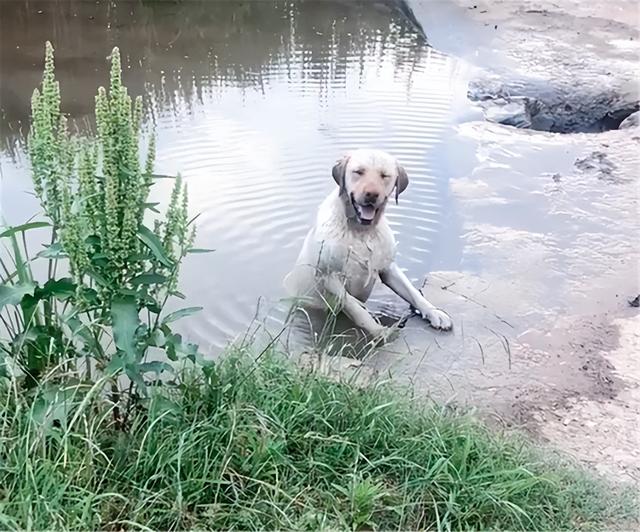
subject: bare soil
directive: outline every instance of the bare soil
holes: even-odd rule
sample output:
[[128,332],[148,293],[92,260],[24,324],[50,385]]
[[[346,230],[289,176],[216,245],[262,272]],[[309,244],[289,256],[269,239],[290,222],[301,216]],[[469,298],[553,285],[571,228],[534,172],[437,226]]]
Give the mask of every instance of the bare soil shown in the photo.
[[[410,320],[405,330],[414,354],[400,364],[392,350],[376,362],[378,372],[394,371],[428,393],[476,408],[484,415],[527,430],[551,446],[566,451],[596,470],[623,481],[640,482],[640,313],[632,303],[640,292],[640,157],[640,132],[637,127],[593,133],[556,134],[519,129],[485,121],[459,123],[453,136],[452,151],[458,159],[471,152],[468,164],[458,164],[452,176],[451,188],[464,240],[460,271],[435,271],[424,288],[430,298],[456,316],[456,331],[450,335],[426,335],[423,324]],[[503,0],[434,2],[415,0],[407,2],[433,45],[467,61],[470,95],[478,99],[478,86],[494,100],[535,99],[542,103],[551,131],[560,131],[559,125],[583,125],[594,118],[638,103],[639,4],[634,1],[606,2]],[[478,104],[487,119],[490,106]]]

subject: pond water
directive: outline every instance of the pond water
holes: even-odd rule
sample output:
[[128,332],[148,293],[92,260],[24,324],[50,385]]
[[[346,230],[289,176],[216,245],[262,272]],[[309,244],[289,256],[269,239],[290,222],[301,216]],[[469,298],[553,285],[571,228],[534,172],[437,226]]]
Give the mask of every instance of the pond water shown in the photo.
[[453,119],[452,104],[463,88],[457,63],[430,47],[396,2],[306,1],[114,1],[4,2],[0,5],[0,67],[2,214],[9,223],[22,223],[38,211],[34,199],[26,193],[30,182],[23,141],[28,125],[30,95],[41,77],[44,40],[51,40],[56,50],[57,75],[61,82],[64,111],[81,127],[90,127],[95,91],[108,80],[108,52],[117,44],[123,57],[124,80],[131,94],[144,94],[149,119],[157,126],[157,173],[183,175],[189,185],[191,211],[199,217],[197,246],[216,249],[212,254],[191,256],[184,265],[181,285],[190,303],[205,306],[205,311],[185,325],[187,334],[205,349],[218,349],[246,329],[258,306],[277,309],[270,316],[281,320],[282,279],[292,265],[319,204],[335,184],[329,172],[335,160],[347,150],[363,146],[379,147],[395,154],[408,170],[410,185],[398,204],[390,207],[387,214],[399,240],[399,261],[414,281],[420,282],[431,268],[454,268],[459,259],[458,226],[449,210],[446,138]]

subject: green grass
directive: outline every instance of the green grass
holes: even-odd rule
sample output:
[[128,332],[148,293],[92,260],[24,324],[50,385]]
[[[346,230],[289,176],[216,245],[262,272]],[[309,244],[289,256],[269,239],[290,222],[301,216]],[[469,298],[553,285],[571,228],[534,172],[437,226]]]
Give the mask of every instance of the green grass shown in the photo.
[[148,410],[141,410],[126,434],[112,429],[112,413],[93,400],[76,407],[62,426],[43,426],[37,400],[29,402],[10,388],[4,388],[0,418],[0,529],[404,529],[524,529],[603,528],[631,517],[632,502],[574,468],[550,459],[543,460],[522,441],[492,432],[468,417],[447,413],[386,384],[359,388],[300,370],[274,355],[255,364],[247,354],[234,354],[216,367],[207,383],[185,385],[170,398],[157,394]]

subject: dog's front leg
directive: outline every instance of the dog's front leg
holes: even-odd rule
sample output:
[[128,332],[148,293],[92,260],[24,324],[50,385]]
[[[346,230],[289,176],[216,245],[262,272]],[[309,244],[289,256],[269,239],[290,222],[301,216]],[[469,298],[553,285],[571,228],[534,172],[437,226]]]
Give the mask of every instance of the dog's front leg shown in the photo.
[[450,330],[453,324],[451,318],[444,312],[436,308],[428,301],[424,297],[412,284],[406,276],[394,262],[388,268],[380,273],[380,277],[383,283],[394,291],[398,295],[419,311],[423,318],[428,320],[433,328],[445,330]]
[[391,340],[397,332],[394,329],[383,326],[371,315],[362,302],[347,292],[343,284],[337,276],[330,276],[324,283],[324,287],[326,291],[336,298],[341,311],[345,313],[356,326],[362,329],[371,336],[384,342]]

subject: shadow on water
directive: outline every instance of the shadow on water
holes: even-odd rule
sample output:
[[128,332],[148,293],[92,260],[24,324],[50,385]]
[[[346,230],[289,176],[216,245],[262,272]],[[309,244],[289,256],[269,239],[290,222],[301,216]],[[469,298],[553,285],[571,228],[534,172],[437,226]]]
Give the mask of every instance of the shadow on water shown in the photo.
[[90,127],[94,93],[108,77],[107,56],[114,45],[121,47],[125,81],[131,94],[146,94],[147,117],[156,124],[158,140],[158,173],[182,173],[188,183],[194,213],[200,212],[198,247],[216,248],[216,253],[186,262],[182,285],[190,301],[208,309],[185,331],[206,348],[218,348],[246,329],[260,296],[272,307],[282,295],[281,280],[294,260],[318,204],[334,185],[328,169],[344,150],[370,144],[396,153],[410,173],[411,187],[389,213],[390,225],[401,234],[399,255],[411,278],[420,281],[431,266],[452,251],[441,244],[450,236],[441,228],[447,200],[446,178],[439,150],[450,122],[452,85],[457,78],[455,63],[430,47],[396,2],[307,1],[96,1],[23,1],[0,3],[0,132],[3,215],[12,223],[22,222],[38,210],[34,200],[24,193],[29,184],[23,141],[28,125],[30,95],[41,75],[44,40],[51,39],[56,50],[57,73],[62,85],[63,109],[81,128]]

